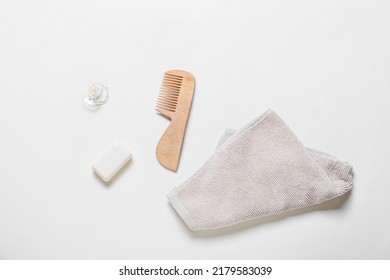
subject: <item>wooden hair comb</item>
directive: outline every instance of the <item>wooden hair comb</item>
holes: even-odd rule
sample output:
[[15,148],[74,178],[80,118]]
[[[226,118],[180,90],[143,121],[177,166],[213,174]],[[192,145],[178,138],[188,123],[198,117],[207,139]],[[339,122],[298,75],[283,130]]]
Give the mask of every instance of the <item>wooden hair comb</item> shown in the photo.
[[194,76],[190,73],[182,70],[170,70],[165,72],[156,106],[156,111],[172,121],[162,136],[156,148],[156,155],[159,162],[165,167],[176,172],[179,164],[183,141],[194,92],[195,84]]

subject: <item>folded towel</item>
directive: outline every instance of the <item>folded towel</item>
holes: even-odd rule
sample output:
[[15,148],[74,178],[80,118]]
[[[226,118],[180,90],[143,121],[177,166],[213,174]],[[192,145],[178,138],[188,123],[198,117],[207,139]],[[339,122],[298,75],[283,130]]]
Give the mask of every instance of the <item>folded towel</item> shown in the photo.
[[191,230],[202,230],[218,228],[236,224],[263,216],[280,213],[321,203],[344,194],[352,188],[352,166],[347,162],[341,161],[331,155],[311,149],[306,149],[275,111],[270,110],[238,131],[228,130],[222,138],[216,151],[212,156],[194,175],[181,185],[170,192],[167,196],[172,205]]

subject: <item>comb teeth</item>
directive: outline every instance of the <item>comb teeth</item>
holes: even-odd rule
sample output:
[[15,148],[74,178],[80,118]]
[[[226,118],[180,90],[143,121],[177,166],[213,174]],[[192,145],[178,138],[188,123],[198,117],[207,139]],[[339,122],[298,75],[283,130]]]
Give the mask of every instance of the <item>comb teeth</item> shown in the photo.
[[159,93],[158,99],[156,105],[156,111],[165,110],[171,112],[175,112],[179,97],[180,89],[184,77],[168,73],[165,73]]

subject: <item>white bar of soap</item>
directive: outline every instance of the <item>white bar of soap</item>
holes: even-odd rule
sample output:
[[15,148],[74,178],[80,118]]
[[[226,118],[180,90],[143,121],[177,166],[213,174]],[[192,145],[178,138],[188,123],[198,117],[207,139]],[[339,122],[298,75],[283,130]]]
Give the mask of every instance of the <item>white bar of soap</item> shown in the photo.
[[122,143],[119,141],[117,141],[112,144],[102,153],[97,158],[92,165],[93,170],[103,181],[107,182],[111,180],[114,176],[132,157],[132,155],[128,148]]

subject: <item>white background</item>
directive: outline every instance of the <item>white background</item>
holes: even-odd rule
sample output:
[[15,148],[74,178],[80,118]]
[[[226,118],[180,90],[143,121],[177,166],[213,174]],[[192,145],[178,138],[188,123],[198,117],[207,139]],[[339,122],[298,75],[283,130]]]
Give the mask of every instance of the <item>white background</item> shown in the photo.
[[[0,8],[0,259],[307,259],[390,259],[390,188],[389,184],[390,132],[390,1],[290,1],[286,0],[272,1],[148,1],[69,0],[65,1],[15,1],[1,0]],[[277,111],[306,146],[325,151],[353,163],[355,177],[353,190],[349,195],[313,208],[261,219],[225,229],[206,232],[190,232],[168,203],[165,195],[195,172],[211,155],[225,127],[239,128],[271,107]],[[163,72],[175,68],[191,71],[197,79],[197,85],[180,165],[176,174],[162,168],[155,158],[156,144],[169,122],[153,111]],[[90,164],[102,150],[116,139],[123,139],[131,148],[135,160],[109,185],[103,184],[91,171]],[[96,80],[105,81],[111,89],[112,99],[97,112],[84,109],[82,99],[88,84]]]

